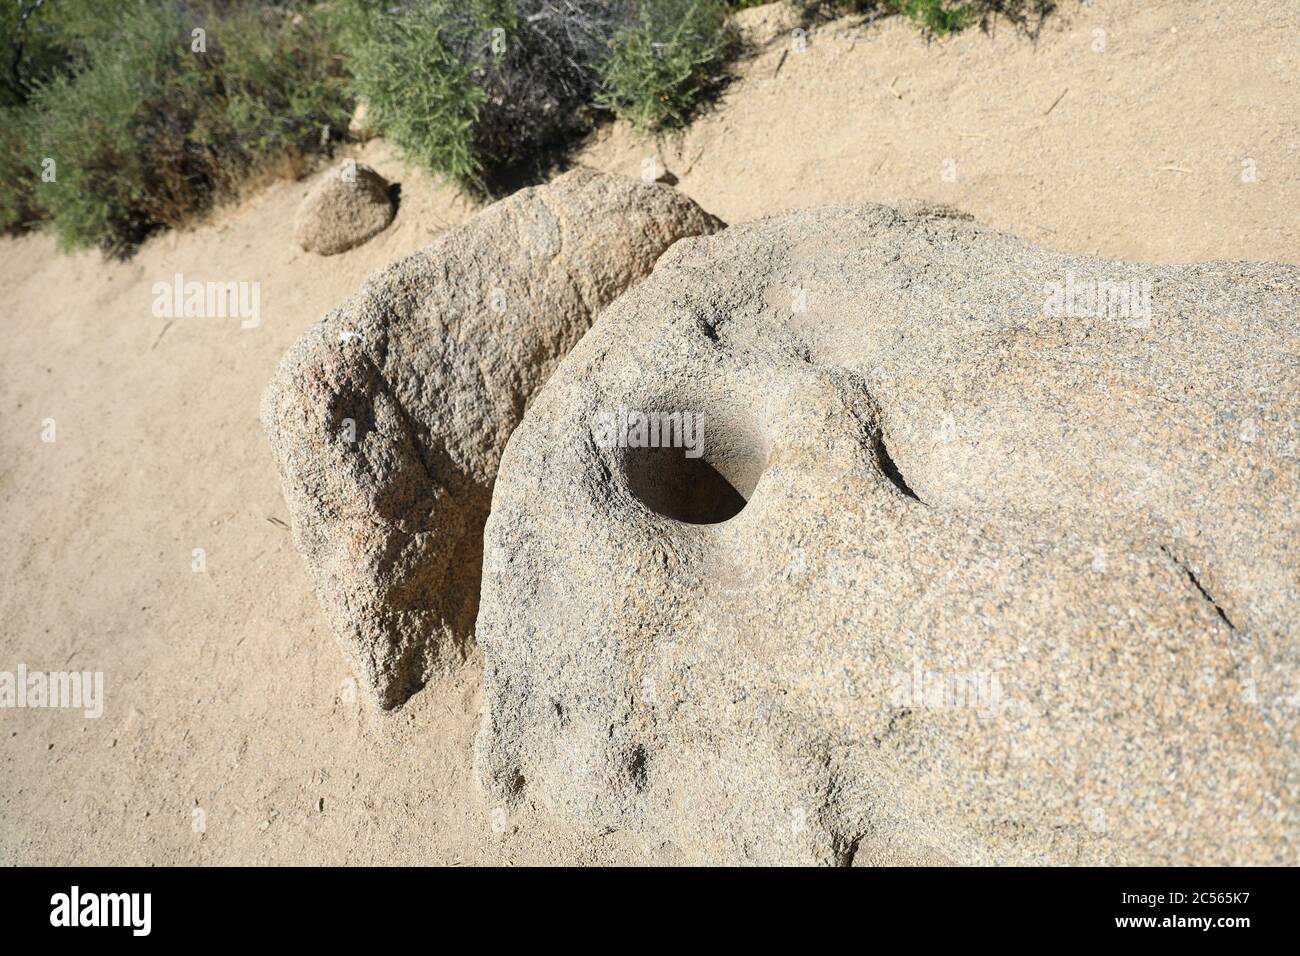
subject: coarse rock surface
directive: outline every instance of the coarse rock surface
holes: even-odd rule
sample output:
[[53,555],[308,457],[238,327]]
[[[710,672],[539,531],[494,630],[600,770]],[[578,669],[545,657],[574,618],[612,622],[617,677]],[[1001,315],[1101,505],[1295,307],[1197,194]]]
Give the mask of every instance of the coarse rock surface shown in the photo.
[[304,250],[326,256],[336,254],[358,246],[386,228],[392,220],[396,210],[390,194],[390,184],[371,167],[348,159],[329,171],[304,199],[295,219],[295,240]]
[[532,395],[601,309],[650,270],[661,253],[680,238],[720,229],[721,223],[670,188],[579,169],[541,187],[522,190],[443,234],[434,244],[373,276],[353,298],[312,327],[285,357],[263,400],[262,418],[277,461],[297,546],[306,558],[319,599],[366,690],[385,709],[401,704],[439,664],[462,660],[477,608],[483,526],[501,450]]
[[[1297,628],[1300,621],[1300,269],[1264,264],[1130,265],[1043,250],[936,205],[828,207],[743,225],[674,246],[647,280],[610,307],[538,395],[504,452],[488,525],[478,640],[485,659],[485,706],[476,759],[491,806],[540,805],[601,831],[631,830],[676,859],[722,862],[1098,864],[1297,863]],[[637,447],[637,412],[701,415],[702,450]],[[604,431],[611,414],[629,422],[628,433]]]

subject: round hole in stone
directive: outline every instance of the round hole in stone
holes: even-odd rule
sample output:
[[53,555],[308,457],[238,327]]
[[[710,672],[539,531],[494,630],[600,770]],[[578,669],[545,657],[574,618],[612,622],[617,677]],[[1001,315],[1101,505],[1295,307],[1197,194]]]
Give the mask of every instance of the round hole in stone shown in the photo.
[[693,448],[660,444],[653,447],[626,447],[622,449],[622,466],[628,488],[635,497],[654,512],[675,520],[692,524],[717,524],[735,517],[748,503],[767,464],[769,450],[755,428],[703,414],[697,420],[698,440]]

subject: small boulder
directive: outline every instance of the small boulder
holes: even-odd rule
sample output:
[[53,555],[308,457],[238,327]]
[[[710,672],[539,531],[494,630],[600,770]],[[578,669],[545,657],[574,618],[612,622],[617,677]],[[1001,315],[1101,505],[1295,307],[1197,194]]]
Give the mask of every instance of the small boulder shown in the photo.
[[390,193],[390,184],[370,167],[348,159],[327,173],[311,190],[298,210],[295,226],[295,240],[304,250],[322,255],[331,255],[345,251],[363,243],[387,227],[396,212]]
[[349,123],[348,131],[351,136],[360,141],[366,141],[375,137],[378,133],[369,122],[368,112],[368,105],[363,99],[357,103]]
[[731,21],[744,44],[751,48],[763,48],[792,32],[800,23],[800,11],[793,3],[783,0],[735,11],[732,15]]

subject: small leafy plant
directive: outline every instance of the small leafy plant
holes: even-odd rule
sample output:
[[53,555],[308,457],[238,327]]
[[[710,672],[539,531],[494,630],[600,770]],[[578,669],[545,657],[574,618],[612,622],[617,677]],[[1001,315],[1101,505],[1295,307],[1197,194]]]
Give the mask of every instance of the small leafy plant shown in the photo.
[[604,89],[599,101],[639,128],[653,130],[684,124],[701,99],[717,86],[717,78],[731,44],[731,35],[726,23],[727,9],[719,0],[651,0],[641,3],[636,21],[613,37],[611,53],[601,72]]

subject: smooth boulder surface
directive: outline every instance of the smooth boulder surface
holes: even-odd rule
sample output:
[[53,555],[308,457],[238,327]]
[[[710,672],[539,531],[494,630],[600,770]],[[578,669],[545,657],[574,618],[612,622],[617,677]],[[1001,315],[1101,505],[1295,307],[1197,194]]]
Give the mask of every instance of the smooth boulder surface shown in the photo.
[[649,272],[663,251],[681,238],[720,229],[720,222],[668,187],[577,169],[542,187],[522,190],[442,234],[432,245],[372,276],[353,298],[312,327],[287,353],[263,398],[262,415],[282,481],[296,545],[305,557],[319,600],[366,690],[381,707],[395,707],[421,686],[433,669],[463,657],[472,635],[478,600],[483,528],[501,450],[534,392],[607,304]]
[[326,256],[333,255],[358,246],[386,228],[395,216],[396,208],[390,194],[390,184],[368,165],[346,160],[325,174],[304,199],[297,212],[294,235],[298,245],[306,251]]
[[[1052,252],[982,227],[951,210],[915,204],[814,209],[678,243],[647,279],[608,309],[538,395],[506,448],[493,496],[477,635],[485,661],[485,705],[476,758],[490,806],[535,801],[599,830],[635,830],[668,861],[784,863],[1219,864],[1297,863],[1300,582],[1300,269],[1265,264],[1132,265]],[[645,447],[653,412],[664,445],[671,414],[696,416],[696,447]]]

